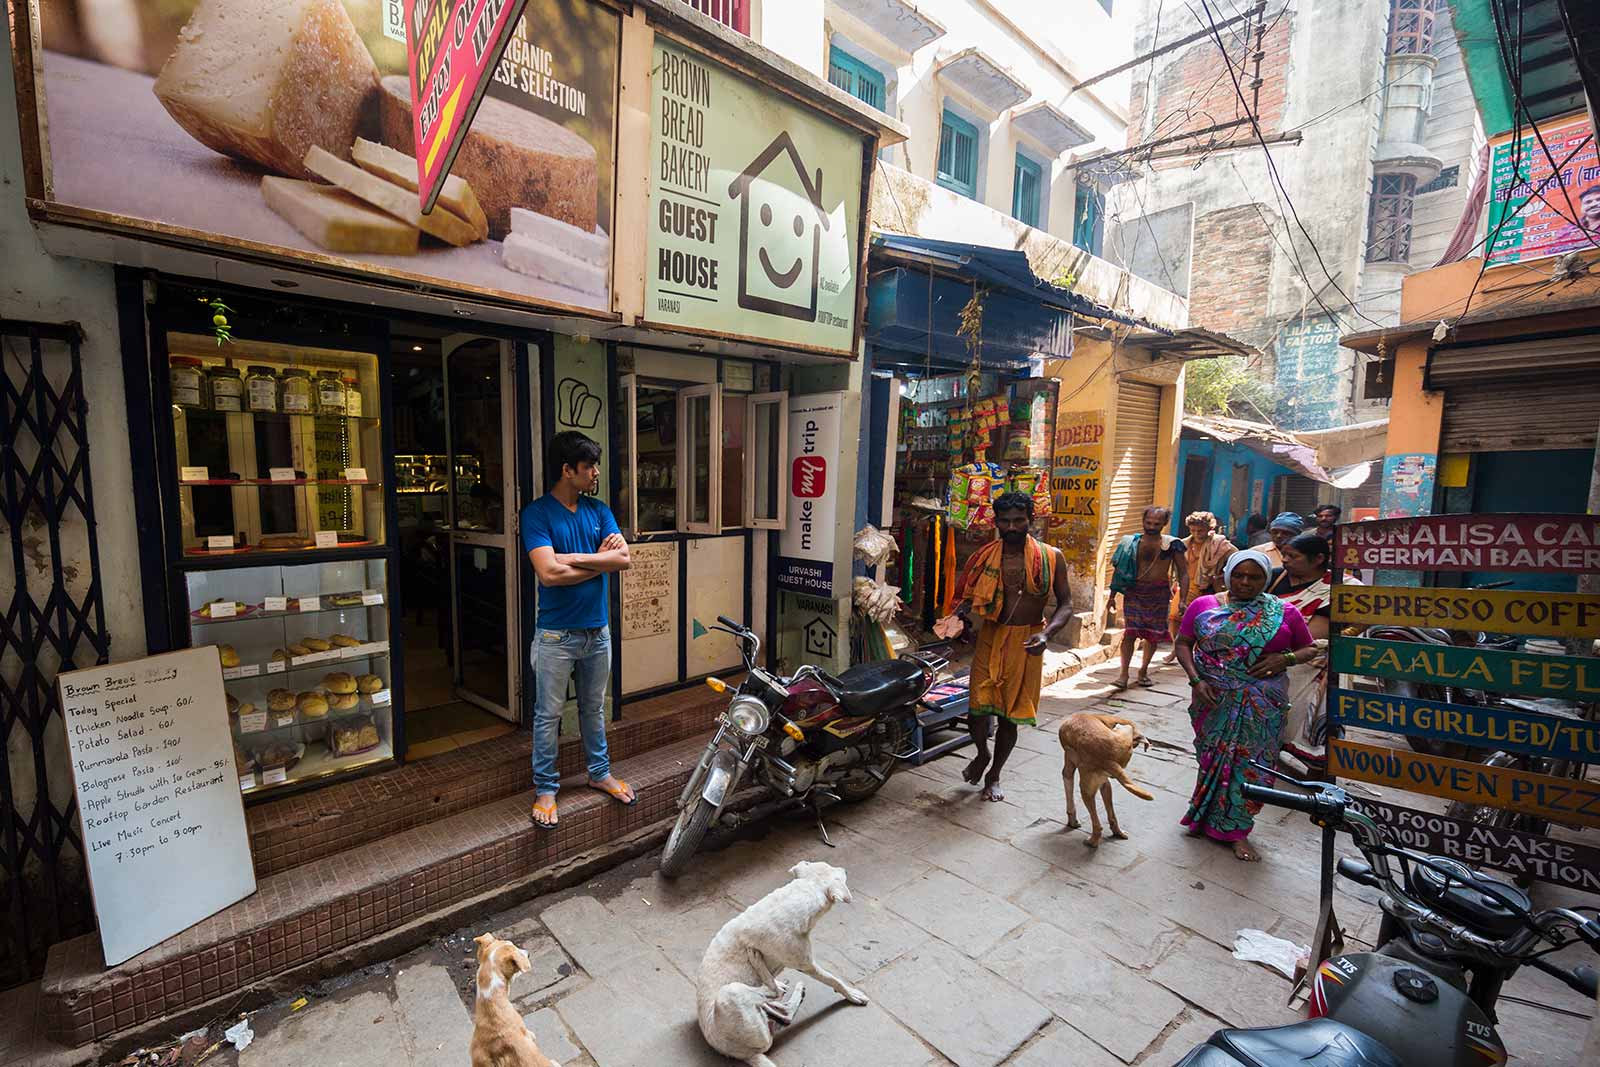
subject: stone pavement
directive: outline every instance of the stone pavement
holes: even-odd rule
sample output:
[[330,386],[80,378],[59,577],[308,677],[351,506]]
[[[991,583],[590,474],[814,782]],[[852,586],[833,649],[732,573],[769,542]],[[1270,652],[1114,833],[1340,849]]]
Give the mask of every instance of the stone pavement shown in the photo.
[[[1270,809],[1257,824],[1262,864],[1240,864],[1226,848],[1184,835],[1177,826],[1194,776],[1185,680],[1175,668],[1160,669],[1157,686],[1109,696],[1110,663],[1047,689],[1038,730],[1025,730],[1005,776],[1006,801],[987,805],[959,780],[961,755],[898,773],[872,802],[829,813],[835,849],[824,848],[807,819],[785,820],[707,854],[698,869],[676,883],[660,880],[651,855],[577,889],[529,902],[387,964],[312,990],[303,1008],[285,1002],[250,1017],[258,1036],[241,1055],[226,1049],[206,1062],[262,1067],[311,1062],[336,1067],[466,1064],[474,970],[472,937],[487,929],[518,942],[531,956],[534,970],[512,984],[516,1000],[546,1052],[566,1067],[724,1067],[697,1033],[693,984],[703,947],[726,919],[788,879],[787,868],[801,859],[822,859],[847,869],[855,902],[835,907],[814,932],[823,964],[869,992],[872,1004],[855,1008],[810,980],[801,1015],[771,1052],[779,1067],[933,1067],[1119,1067],[1130,1064],[1168,1067],[1218,1027],[1271,1025],[1299,1018],[1283,977],[1230,956],[1237,930],[1255,927],[1305,944],[1316,900],[1317,837],[1302,816]],[[1066,831],[1055,721],[1086,708],[1113,711],[1137,720],[1155,745],[1135,756],[1130,770],[1157,798],[1148,803],[1118,789],[1114,801],[1129,839],[1086,849],[1084,830]],[[1529,972],[1510,984],[1501,1028],[1516,1061],[1557,1067],[1577,1063],[1593,1006],[1542,975]],[[1377,923],[1371,893],[1340,896],[1340,913],[1353,936],[1369,941]]]

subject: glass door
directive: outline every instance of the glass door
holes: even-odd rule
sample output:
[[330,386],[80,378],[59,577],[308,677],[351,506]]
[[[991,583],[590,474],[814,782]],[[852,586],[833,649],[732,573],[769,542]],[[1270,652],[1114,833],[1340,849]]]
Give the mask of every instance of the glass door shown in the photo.
[[474,337],[445,353],[448,460],[449,529],[454,656],[455,696],[513,722],[517,721],[516,684],[521,644],[515,591],[519,556],[514,525],[517,503],[514,449],[512,342]]

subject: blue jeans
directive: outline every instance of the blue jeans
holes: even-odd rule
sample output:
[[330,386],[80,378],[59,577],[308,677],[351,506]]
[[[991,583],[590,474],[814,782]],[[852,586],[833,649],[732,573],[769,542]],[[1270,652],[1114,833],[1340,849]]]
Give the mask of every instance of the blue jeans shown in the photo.
[[605,698],[611,659],[610,631],[606,629],[553,630],[537,628],[530,652],[530,663],[535,674],[536,698],[534,717],[532,760],[535,790],[539,794],[555,794],[560,786],[557,765],[560,724],[570,678],[576,669],[580,729],[590,780],[602,780],[611,774],[605,727]]

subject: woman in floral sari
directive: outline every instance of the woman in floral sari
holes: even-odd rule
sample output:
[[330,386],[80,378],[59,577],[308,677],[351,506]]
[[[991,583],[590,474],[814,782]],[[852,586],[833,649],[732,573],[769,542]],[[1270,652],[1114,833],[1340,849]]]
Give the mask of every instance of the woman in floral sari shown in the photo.
[[1259,779],[1251,760],[1270,764],[1278,753],[1279,739],[1289,702],[1286,671],[1313,642],[1303,617],[1296,608],[1264,591],[1272,566],[1259,550],[1235,552],[1223,570],[1229,593],[1225,604],[1215,596],[1201,596],[1190,604],[1180,624],[1176,652],[1194,690],[1190,710],[1200,774],[1183,822],[1192,832],[1230,843],[1236,857],[1246,862],[1260,859],[1248,839],[1259,804],[1244,800],[1241,784]]

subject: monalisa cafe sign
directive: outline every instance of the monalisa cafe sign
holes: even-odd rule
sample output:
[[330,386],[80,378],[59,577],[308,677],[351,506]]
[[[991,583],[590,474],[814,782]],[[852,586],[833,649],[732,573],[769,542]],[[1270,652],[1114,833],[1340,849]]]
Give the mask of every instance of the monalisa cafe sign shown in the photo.
[[1342,567],[1413,569],[1425,571],[1462,571],[1591,573],[1600,572],[1600,517],[1576,515],[1441,515],[1351,524],[1339,527],[1336,553]]

